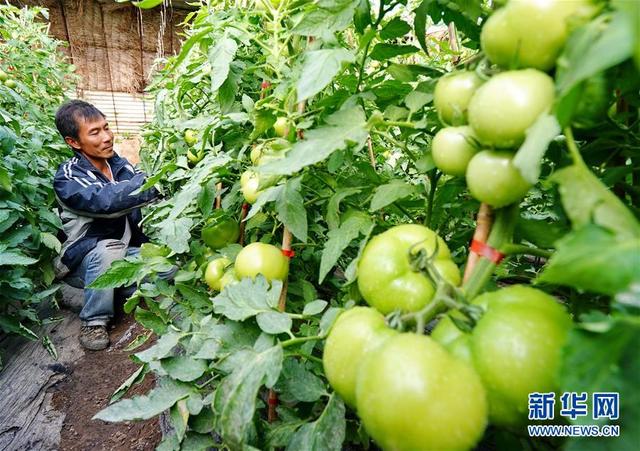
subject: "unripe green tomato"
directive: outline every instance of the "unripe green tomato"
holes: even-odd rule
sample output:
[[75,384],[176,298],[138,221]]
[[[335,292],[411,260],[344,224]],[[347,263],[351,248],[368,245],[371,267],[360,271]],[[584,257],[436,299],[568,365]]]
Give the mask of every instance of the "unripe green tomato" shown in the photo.
[[8,78],[9,77],[8,74],[1,69],[0,70],[0,82],[5,82]]
[[221,284],[221,280],[227,268],[231,263],[229,259],[222,257],[209,262],[205,271],[204,277],[207,284],[212,290],[221,291],[222,289]]
[[152,243],[146,242],[148,243],[143,243],[140,247],[140,256],[147,259],[160,256],[165,257],[170,254],[170,249],[165,246],[160,246]]
[[425,274],[414,271],[411,265],[410,253],[416,253],[423,248],[430,255],[434,254],[437,245],[438,251],[433,264],[445,280],[454,285],[460,284],[460,272],[451,258],[450,252],[445,242],[431,230],[425,226],[414,224],[406,224],[393,227],[371,239],[365,247],[358,265],[358,288],[367,303],[382,313],[387,314],[397,309],[408,312],[419,310],[429,303],[435,294],[435,283]]
[[493,77],[482,86],[478,90],[471,100],[468,111],[470,124],[480,142],[488,146],[503,148],[514,148],[519,146],[525,139],[526,130],[536,121],[541,114],[550,110],[555,98],[555,88],[553,79],[544,73],[533,69],[503,72]]
[[484,25],[481,34],[481,46],[487,57],[494,63],[506,68],[532,68],[547,71],[554,67],[557,59],[565,44],[571,27],[591,16],[596,9],[590,0],[519,0],[511,2],[494,13]]
[[440,130],[434,137],[432,143],[432,156],[436,166],[439,169],[444,173],[455,176],[463,176],[470,160],[477,152],[474,142],[473,130],[468,126],[462,126],[458,127],[447,127]]
[[392,337],[368,353],[361,366],[357,381],[356,396],[358,413],[366,430],[382,449],[398,451],[437,450],[467,450],[473,448],[482,436],[487,424],[487,412],[486,393],[475,370],[467,363],[452,357],[437,343],[429,337],[410,333],[403,333]]
[[531,186],[522,176],[520,172],[513,164],[513,153],[506,151],[494,151],[486,150],[480,152],[473,157],[469,163],[466,174],[467,185],[472,196],[480,202],[486,203],[495,208],[500,208],[520,200],[526,195]]
[[241,187],[240,189],[246,202],[253,205],[261,192],[259,189],[260,181],[258,174],[255,171],[247,170],[242,174],[240,179]]
[[184,133],[184,139],[187,144],[191,146],[195,144],[198,140],[197,133],[196,131],[191,129],[187,129]]
[[4,82],[5,86],[6,86],[11,89],[15,89],[17,86],[16,80],[9,78],[5,81]]
[[443,317],[442,317],[430,335],[433,339],[444,347],[451,355],[472,365],[472,359],[470,347],[470,334],[462,332],[454,323],[448,315]]
[[188,149],[187,152],[187,158],[190,163],[195,164],[202,160],[204,154],[195,154],[190,150],[192,149]]
[[228,286],[234,285],[240,282],[233,268],[232,268],[228,270],[224,273],[224,274],[220,280],[220,291],[222,291]]
[[356,380],[361,363],[368,352],[378,346],[385,340],[398,333],[386,326],[384,316],[377,311],[367,307],[355,307],[340,314],[332,327],[325,343],[323,355],[323,364],[326,376],[331,386],[351,408],[356,408]]
[[462,125],[467,123],[467,111],[470,100],[478,88],[482,85],[483,81],[475,72],[469,71],[459,71],[444,76],[439,79],[436,85],[434,93],[434,105],[442,122],[447,125]]
[[584,82],[583,90],[572,117],[572,125],[577,128],[584,129],[592,128],[600,124],[606,120],[607,111],[609,107],[613,102],[613,92],[604,73],[600,73],[591,77]]
[[207,221],[201,232],[201,238],[206,245],[215,250],[222,248],[229,244],[234,243],[238,240],[239,234],[239,226],[237,221],[221,210],[216,210]]
[[262,274],[270,283],[273,280],[285,280],[287,276],[289,267],[289,258],[282,254],[281,250],[274,245],[259,242],[255,242],[246,246],[238,253],[235,263],[235,270],[237,277],[241,279],[246,277],[255,278],[258,274]]
[[266,146],[258,144],[260,145],[254,145],[250,153],[250,159],[253,165],[257,167],[260,157],[262,156],[265,151],[265,147]]
[[277,136],[284,137],[288,135],[290,126],[289,122],[287,118],[283,116],[277,118],[273,126],[275,132]]
[[497,425],[521,425],[526,421],[528,409],[528,394],[535,392],[556,392],[559,388],[557,378],[561,363],[562,351],[572,325],[571,318],[564,308],[551,296],[541,291],[529,287],[516,285],[481,295],[487,305],[487,311],[478,322],[472,333],[471,342],[471,351],[474,365],[487,390],[489,403],[491,422]]

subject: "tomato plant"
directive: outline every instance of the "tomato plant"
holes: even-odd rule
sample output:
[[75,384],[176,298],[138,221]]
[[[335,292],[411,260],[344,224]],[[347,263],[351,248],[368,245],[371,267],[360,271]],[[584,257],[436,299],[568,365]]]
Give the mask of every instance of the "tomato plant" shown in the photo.
[[[599,2],[595,9],[585,2],[472,2],[461,0],[405,2],[354,0],[207,3],[192,14],[181,53],[162,62],[149,90],[156,98],[156,118],[144,129],[142,164],[164,197],[145,211],[144,225],[154,241],[170,248],[170,255],[125,261],[97,282],[98,287],[139,282],[138,292],[126,303],[139,322],[159,336],[158,343],[136,354],[141,376],[153,372],[161,381],[148,397],[107,406],[96,417],[113,422],[139,419],[142,399],[167,399],[163,406],[147,406],[145,417],[160,414],[168,405],[173,432],[163,438],[162,447],[177,450],[194,444],[231,449],[370,449],[375,445],[384,449],[503,449],[585,449],[614,446],[603,438],[533,439],[522,428],[524,391],[538,388],[561,392],[620,391],[621,447],[637,444],[634,371],[637,366],[638,220],[638,73],[633,56],[637,46],[636,2]],[[518,36],[539,13],[516,17],[516,29],[500,29],[505,62],[498,61],[485,41],[495,23],[519,8],[538,8],[551,4],[556,12],[530,32],[540,46],[553,39],[549,54]],[[237,242],[210,249],[201,233],[218,209],[241,225]],[[546,299],[539,304],[486,302],[483,293],[516,284],[536,287],[563,301],[572,318],[545,295],[526,289],[521,298]],[[220,292],[212,293],[204,281],[205,262],[222,258],[236,263],[222,272]],[[606,105],[607,114],[583,127],[586,106]],[[157,280],[154,274],[172,263],[181,268],[173,282]],[[523,65],[522,49],[553,62],[548,66]],[[380,330],[392,336],[380,346],[368,347]],[[198,141],[190,148],[183,131],[197,129]],[[465,144],[444,125],[469,131]],[[503,326],[520,346],[521,354],[508,346]],[[488,350],[507,357],[491,366]],[[595,90],[603,95],[602,103],[588,100]],[[426,337],[435,319],[440,321],[431,339]],[[190,163],[188,150],[203,157]],[[517,368],[539,367],[522,376]]]
[[65,93],[73,90],[75,79],[72,66],[58,51],[62,43],[47,35],[46,11],[40,8],[22,9],[5,4],[0,6],[0,270],[0,334],[17,334],[29,340],[40,340],[55,355],[53,345],[46,336],[40,337],[37,327],[41,322],[40,311],[43,303],[51,302],[60,285],[54,282],[53,260],[62,246],[57,238],[62,223],[56,213],[52,181],[58,165],[70,156],[70,151],[58,134],[54,125],[55,110],[65,99]]

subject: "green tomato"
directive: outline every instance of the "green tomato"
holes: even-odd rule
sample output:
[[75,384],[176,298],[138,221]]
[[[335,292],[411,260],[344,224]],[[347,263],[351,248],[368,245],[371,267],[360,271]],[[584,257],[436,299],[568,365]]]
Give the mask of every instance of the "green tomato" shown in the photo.
[[[441,318],[431,334],[432,339],[440,344],[453,356],[472,365],[472,359],[470,345],[470,334],[465,333],[458,328],[451,319],[449,315]],[[452,312],[449,314],[455,314],[458,312]]]
[[470,100],[478,88],[482,85],[483,81],[475,72],[467,71],[459,71],[444,76],[439,79],[436,85],[434,93],[434,105],[442,122],[447,125],[462,125],[467,123],[467,111]]
[[255,278],[258,274],[262,274],[270,283],[273,280],[285,280],[287,276],[289,267],[289,258],[283,255],[281,250],[274,245],[259,242],[255,242],[246,246],[238,253],[235,263],[235,269],[237,277],[241,279],[247,277]]
[[604,73],[600,73],[584,81],[583,90],[572,116],[572,125],[577,128],[584,129],[590,129],[604,122],[606,118],[608,108],[613,102],[612,98],[613,92]]
[[233,268],[232,268],[227,271],[224,274],[220,280],[219,284],[220,286],[220,290],[221,292],[226,288],[224,287],[234,285],[240,282],[239,281],[239,280]]
[[432,143],[432,156],[436,166],[439,169],[444,173],[455,176],[464,176],[467,167],[470,160],[477,152],[474,142],[473,130],[468,126],[461,126],[459,127],[449,127],[441,129],[434,137]]
[[171,252],[169,248],[165,246],[160,246],[152,243],[146,242],[148,243],[143,243],[140,247],[140,255],[145,259],[149,259],[155,257],[167,257]]
[[358,288],[367,303],[382,313],[387,314],[397,309],[408,312],[420,310],[434,297],[435,287],[434,283],[427,275],[413,271],[409,253],[416,253],[423,248],[430,255],[434,254],[437,242],[438,251],[433,263],[444,279],[454,285],[460,284],[460,272],[451,258],[450,252],[445,242],[430,229],[421,225],[408,224],[393,227],[385,232],[374,237],[367,243],[358,264]]
[[596,9],[590,0],[517,0],[509,3],[494,13],[483,26],[481,34],[481,47],[490,61],[506,68],[533,68],[545,71],[552,69],[567,40],[571,27],[592,15]]
[[203,242],[212,249],[215,250],[222,248],[229,244],[234,243],[238,240],[239,234],[239,227],[238,222],[227,214],[222,210],[215,210],[207,221],[201,232],[201,238]]
[[191,129],[187,129],[184,133],[184,139],[187,144],[191,146],[195,144],[198,140],[197,133],[196,131]]
[[5,81],[4,80],[4,85],[11,89],[15,89],[17,86],[16,80],[9,78]]
[[205,271],[204,276],[205,281],[209,287],[213,290],[220,291],[222,290],[221,284],[221,280],[225,274],[225,270],[231,265],[231,261],[225,257],[221,257],[223,258],[218,258],[209,262],[207,266]]
[[333,389],[338,393],[349,406],[356,408],[356,380],[361,363],[368,352],[380,345],[383,341],[398,332],[386,327],[384,316],[375,310],[367,307],[355,307],[340,314],[332,327],[325,343],[323,357],[323,364],[326,376]]
[[187,151],[187,158],[189,162],[195,164],[202,160],[205,154],[201,153],[193,153],[190,148]]
[[241,176],[240,181],[241,187],[240,189],[246,202],[252,205],[256,201],[261,192],[259,189],[260,184],[260,180],[258,175],[255,171],[247,170]]
[[537,119],[543,113],[549,111],[555,99],[555,88],[553,79],[544,73],[533,69],[503,72],[493,77],[480,88],[473,97],[469,105],[469,122],[479,140],[485,145],[501,148],[511,148],[519,146],[524,140],[526,131]]
[[471,352],[474,364],[488,392],[490,419],[495,425],[520,425],[527,419],[528,394],[535,392],[553,392],[559,389],[556,378],[560,367],[562,350],[572,326],[571,318],[564,308],[551,296],[539,290],[523,286],[513,286],[484,294],[478,298],[487,305],[487,311],[477,324],[472,333],[471,344]]
[[494,151],[486,150],[480,152],[473,157],[469,163],[466,174],[467,185],[472,196],[479,201],[486,203],[495,208],[499,208],[513,203],[523,198],[532,186],[523,178],[520,172],[513,164],[513,153],[506,151]]
[[284,137],[288,136],[290,126],[289,122],[287,118],[287,117],[282,116],[277,118],[273,126],[275,132],[277,136]]
[[8,74],[1,69],[0,70],[0,82],[4,82],[9,78]]
[[437,450],[465,450],[473,448],[482,436],[487,424],[487,407],[485,391],[477,374],[469,364],[451,357],[440,345],[427,336],[405,333],[390,338],[377,348],[370,351],[361,366],[357,381],[356,396],[358,413],[366,430],[382,449],[398,451]]

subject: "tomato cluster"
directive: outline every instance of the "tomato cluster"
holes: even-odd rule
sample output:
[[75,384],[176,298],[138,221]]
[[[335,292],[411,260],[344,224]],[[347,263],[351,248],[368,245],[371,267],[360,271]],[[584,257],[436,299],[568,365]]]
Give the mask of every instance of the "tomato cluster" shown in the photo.
[[221,291],[229,284],[234,284],[246,277],[254,278],[260,273],[270,282],[274,280],[285,280],[288,274],[289,266],[289,258],[283,254],[279,248],[271,244],[255,242],[244,247],[237,255],[234,264],[226,257],[217,258],[209,262],[205,270],[204,278],[206,283],[212,290]]
[[[553,79],[545,72],[553,68],[573,26],[584,21],[594,14],[596,9],[590,0],[563,1],[557,0],[524,0],[509,3],[495,12],[484,24],[481,35],[481,46],[486,57],[493,63],[506,71],[496,74],[485,82],[480,75],[470,71],[459,71],[441,78],[435,88],[434,105],[442,122],[447,126],[438,132],[432,142],[432,153],[435,164],[443,173],[455,176],[465,175],[470,194],[478,200],[497,208],[519,201],[531,187],[513,163],[514,152],[524,142],[527,131],[542,114],[550,112],[555,102],[555,87]],[[601,105],[589,103],[580,106],[588,124],[604,109]],[[606,90],[606,83],[599,79],[592,81],[591,90]]]
[[434,271],[444,280],[453,285],[458,285],[461,281],[459,270],[451,258],[450,252],[446,244],[435,232],[424,226],[413,224],[406,224],[394,227],[372,238],[366,246],[360,259],[358,269],[358,287],[365,300],[373,307],[385,314],[398,309],[408,312],[420,310],[428,304],[435,294],[437,281],[423,271],[416,271],[412,263],[412,257],[422,251],[426,252]]
[[[246,202],[250,204],[255,203],[258,197],[263,191],[263,190],[276,184],[280,178],[276,176],[261,176],[257,170],[250,168],[242,173],[240,179],[240,189]],[[256,145],[251,151],[250,158],[253,164],[257,167],[284,158],[291,145],[286,139],[277,138],[276,139]]]
[[367,431],[383,449],[403,450],[422,449],[469,449],[480,439],[486,426],[488,410],[485,391],[479,377],[470,364],[453,357],[440,345],[429,337],[410,333],[400,333],[386,326],[383,315],[368,307],[356,307],[340,315],[332,328],[325,345],[323,361],[326,376],[331,385],[347,404],[356,409]]
[[[556,379],[561,360],[561,351],[571,327],[571,317],[554,298],[541,291],[526,286],[514,286],[481,295],[473,301],[485,312],[471,333],[462,332],[450,318],[464,319],[458,310],[442,318],[430,337],[409,333],[401,333],[388,327],[382,314],[373,308],[355,307],[341,314],[336,321],[325,343],[323,365],[329,383],[348,405],[355,409],[369,433],[383,449],[403,450],[424,449],[471,449],[482,436],[488,421],[495,425],[515,427],[521,426],[527,418],[528,394],[535,392],[553,392],[558,390]],[[402,308],[402,301],[396,298],[396,308]]]

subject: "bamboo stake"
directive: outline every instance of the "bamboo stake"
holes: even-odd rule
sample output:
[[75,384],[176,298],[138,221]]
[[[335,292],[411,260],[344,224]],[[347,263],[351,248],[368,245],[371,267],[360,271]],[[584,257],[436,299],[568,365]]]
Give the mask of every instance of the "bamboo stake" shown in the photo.
[[[493,216],[492,208],[488,204],[482,203],[480,206],[477,216],[477,225],[473,237],[474,240],[486,243],[492,226]],[[466,282],[470,276],[479,258],[479,256],[473,252],[469,252],[468,258],[463,278],[463,282]]]

